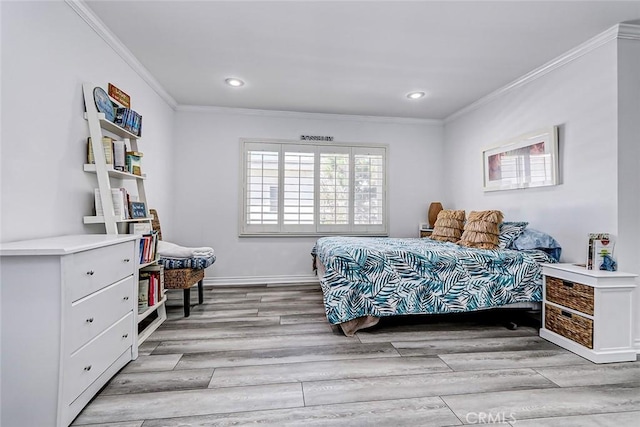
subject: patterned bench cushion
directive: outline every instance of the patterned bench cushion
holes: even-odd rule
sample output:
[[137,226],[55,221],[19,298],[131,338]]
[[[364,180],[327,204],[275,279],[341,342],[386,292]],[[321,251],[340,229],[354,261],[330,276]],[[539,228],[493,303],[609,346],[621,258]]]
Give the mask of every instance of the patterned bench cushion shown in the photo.
[[215,255],[211,255],[213,256],[202,258],[204,257],[182,258],[176,258],[160,257],[160,264],[164,266],[164,268],[168,270],[175,269],[182,269],[186,268],[197,269],[204,269],[208,267],[214,263],[216,259]]

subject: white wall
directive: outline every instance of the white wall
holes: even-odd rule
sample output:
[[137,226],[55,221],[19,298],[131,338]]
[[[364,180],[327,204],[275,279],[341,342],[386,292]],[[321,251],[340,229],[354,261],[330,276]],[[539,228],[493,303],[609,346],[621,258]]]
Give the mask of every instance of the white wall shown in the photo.
[[[618,182],[618,224],[619,234],[616,246],[617,260],[622,270],[640,274],[640,248],[639,243],[640,234],[640,168],[640,40],[630,40],[620,39],[618,43]],[[635,343],[640,352],[640,287],[634,292],[635,322]]]
[[[617,46],[614,40],[582,56],[459,117],[447,122],[445,126],[445,170],[451,202],[456,208],[469,210],[498,209],[504,211],[506,221],[528,221],[531,227],[547,232],[556,238],[563,247],[563,262],[585,262],[587,236],[589,232],[608,232],[618,235],[618,163],[617,141],[618,133],[617,110]],[[485,148],[525,133],[553,125],[559,126],[559,151],[561,184],[557,186],[532,189],[501,191],[484,193],[482,189],[483,164],[482,152]]]
[[[640,274],[640,194],[638,190],[640,182],[640,39],[618,38],[565,65],[478,108],[445,123],[445,164],[452,204],[461,210],[496,208],[504,211],[506,220],[524,220],[530,222],[530,226],[548,232],[563,245],[563,262],[585,262],[587,234],[591,232],[611,232],[617,241],[614,253],[620,270]],[[481,153],[484,147],[508,138],[549,125],[559,125],[561,185],[546,188],[483,193],[482,188],[482,170]],[[633,304],[635,308],[634,334],[635,346],[640,350],[640,287],[635,292]]]
[[172,135],[174,111],[88,26],[72,8],[62,1],[38,2],[1,2],[2,107],[1,156],[0,242],[65,234],[104,233],[104,227],[100,225],[83,226],[82,217],[90,214],[93,206],[93,188],[97,187],[96,175],[85,174],[82,169],[86,159],[87,124],[83,117],[82,82],[89,81],[106,88],[109,81],[132,96],[132,107],[143,115],[143,136],[138,146],[144,154],[143,166],[149,177],[146,186],[147,196],[151,203],[160,209],[168,209],[170,196]]
[[302,134],[334,136],[335,141],[380,143],[389,145],[389,179],[390,235],[401,237],[417,237],[419,222],[426,222],[427,206],[441,195],[442,127],[440,123],[412,120],[373,119],[342,116],[256,112],[249,114],[244,111],[187,109],[176,113],[175,139],[178,149],[175,154],[174,207],[171,228],[163,227],[163,239],[188,246],[213,246],[219,258],[206,276],[221,282],[253,277],[265,279],[308,276],[312,273],[310,252],[316,239],[308,237],[272,237],[238,238],[240,167],[240,138],[267,138],[297,141]]

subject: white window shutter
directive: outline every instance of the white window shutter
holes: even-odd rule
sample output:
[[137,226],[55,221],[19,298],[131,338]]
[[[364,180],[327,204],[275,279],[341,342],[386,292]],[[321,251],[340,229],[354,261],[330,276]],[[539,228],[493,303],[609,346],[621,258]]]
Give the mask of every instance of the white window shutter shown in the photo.
[[381,232],[386,231],[386,162],[385,149],[368,147],[352,147],[354,170],[354,201],[353,232]]
[[283,151],[283,209],[281,232],[315,232],[315,147],[309,146],[285,145]]
[[243,141],[242,147],[243,171],[240,235],[327,235],[331,234],[360,235],[388,235],[387,180],[387,149],[383,146],[355,145],[332,143],[299,144],[287,142]]
[[318,232],[329,233],[348,233],[351,229],[350,221],[352,209],[351,194],[351,172],[350,147],[319,147],[318,202]]
[[256,143],[250,143],[245,146],[244,155],[244,170],[243,195],[244,201],[243,232],[279,232],[279,217],[280,211],[278,197],[280,184],[279,173],[279,151],[272,145]]

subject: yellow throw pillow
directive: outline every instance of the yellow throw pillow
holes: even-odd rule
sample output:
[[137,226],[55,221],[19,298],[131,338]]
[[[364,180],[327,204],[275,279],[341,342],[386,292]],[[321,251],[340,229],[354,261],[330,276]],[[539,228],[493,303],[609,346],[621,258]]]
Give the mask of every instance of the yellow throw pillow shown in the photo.
[[465,214],[465,210],[441,210],[438,214],[433,231],[430,238],[435,240],[451,242],[458,242],[462,234],[464,228]]
[[503,215],[501,211],[497,210],[490,210],[486,211],[472,211],[468,217],[461,237],[457,244],[462,246],[486,249],[496,249],[499,245],[499,227],[503,219]]

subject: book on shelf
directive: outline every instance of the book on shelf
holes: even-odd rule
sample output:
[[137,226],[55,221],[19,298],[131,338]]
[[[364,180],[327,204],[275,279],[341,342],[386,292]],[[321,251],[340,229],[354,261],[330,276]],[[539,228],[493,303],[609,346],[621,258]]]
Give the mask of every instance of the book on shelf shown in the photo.
[[[599,266],[602,262],[601,258],[598,260],[596,260],[596,241],[601,241],[600,246],[602,245],[602,241],[606,241],[608,245],[610,241],[610,233],[589,233],[588,248],[587,260],[586,267],[590,270],[594,269],[599,269]],[[600,264],[596,264],[599,260]]]
[[156,258],[158,235],[157,231],[152,231],[151,233],[145,234],[141,236],[139,245],[140,257],[140,264],[146,264],[151,262],[155,260]]
[[[145,266],[141,271],[149,274],[149,277],[153,277],[153,284],[156,293],[154,293],[156,302],[159,302],[164,296],[164,266],[156,264]],[[149,284],[150,287],[152,284]]]
[[138,308],[139,312],[146,310],[148,308],[149,304],[148,294],[149,290],[149,279],[141,277],[139,278],[138,295]]
[[128,131],[138,136],[142,135],[141,134],[142,116],[133,110],[125,107],[120,107],[122,108],[117,108],[114,123],[122,127]]
[[[111,193],[115,216],[121,220],[129,219],[128,203],[127,202],[129,196],[127,190],[124,188],[112,188]],[[104,211],[101,199],[101,193],[99,188],[95,188],[94,193],[96,216],[104,216]]]
[[608,239],[595,239],[593,242],[593,269],[598,270],[600,269],[604,262],[604,257],[607,256],[613,258],[613,253],[615,244],[612,240]]
[[164,271],[162,267],[163,266],[159,266],[161,269],[156,273],[158,278],[157,285],[158,291],[157,293],[158,301],[161,301],[164,297]]
[[[102,140],[104,151],[106,163],[107,164],[113,165],[114,159],[114,150],[113,145],[114,141],[113,138],[107,137],[103,137]],[[88,138],[87,160],[89,164],[95,164],[95,155],[94,157],[92,142],[91,137]]]
[[114,159],[113,163],[114,165],[114,169],[121,171],[126,171],[126,146],[125,141],[117,140],[113,140],[114,154]]
[[129,234],[147,234],[151,233],[152,229],[152,225],[148,222],[141,222],[139,223],[133,223],[129,224]]
[[155,293],[155,287],[154,278],[150,276],[149,281],[149,305],[150,307],[155,305],[156,304]]
[[142,175],[141,168],[141,160],[143,153],[135,151],[127,151],[126,154],[126,161],[125,159],[126,171],[129,173],[140,176]]
[[162,265],[152,265],[141,269],[139,276],[139,287],[146,287],[147,300],[147,306],[152,306],[161,301],[164,296],[164,271]]

